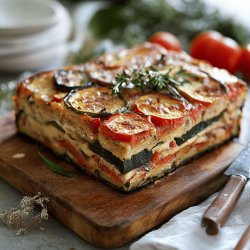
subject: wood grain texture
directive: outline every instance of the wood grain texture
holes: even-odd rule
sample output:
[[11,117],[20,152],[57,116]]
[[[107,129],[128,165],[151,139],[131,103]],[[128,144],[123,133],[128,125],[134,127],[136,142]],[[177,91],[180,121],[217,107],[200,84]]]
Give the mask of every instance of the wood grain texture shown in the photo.
[[[227,179],[223,176],[223,172],[233,159],[242,150],[242,145],[235,142],[227,144],[180,168],[173,173],[138,191],[128,194],[123,194],[80,172],[76,168],[43,149],[43,153],[62,166],[80,175],[76,180],[55,174],[48,170],[37,153],[40,146],[27,137],[16,133],[12,114],[4,117],[0,118],[0,176],[24,194],[35,195],[38,191],[50,198],[49,210],[57,219],[86,240],[98,246],[110,248],[120,246],[141,235],[156,226],[166,221],[177,213],[190,206],[197,204],[209,195],[221,188]],[[13,155],[17,153],[24,153],[25,157],[21,159],[14,159]]]

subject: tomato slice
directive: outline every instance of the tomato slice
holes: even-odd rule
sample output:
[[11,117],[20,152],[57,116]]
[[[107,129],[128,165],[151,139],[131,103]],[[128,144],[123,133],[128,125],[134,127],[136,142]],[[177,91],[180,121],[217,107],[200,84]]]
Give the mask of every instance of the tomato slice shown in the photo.
[[142,96],[136,100],[135,105],[135,111],[139,113],[150,117],[151,120],[155,125],[160,126],[179,127],[185,120],[185,116],[187,112],[185,105],[182,102],[170,97],[170,96],[160,93],[156,93],[154,94],[150,94]]
[[169,163],[175,159],[175,154],[172,154],[162,158],[161,157],[159,152],[155,152],[153,155],[151,162],[152,164],[156,166],[160,166],[165,165]]
[[64,148],[72,155],[74,160],[81,166],[87,167],[88,169],[88,164],[87,166],[86,161],[84,155],[73,145],[68,141],[66,140],[58,140],[57,142],[60,146]]
[[137,114],[131,113],[127,114],[116,114],[112,116],[103,123],[100,128],[100,132],[114,140],[122,141],[127,142],[131,142],[135,143],[140,141],[150,135],[155,133],[155,129],[152,123],[151,123],[144,118]]
[[94,118],[87,115],[84,115],[80,118],[84,121],[90,124],[88,125],[90,126],[93,133],[97,134],[98,132],[98,130],[101,124],[101,122],[100,118]]

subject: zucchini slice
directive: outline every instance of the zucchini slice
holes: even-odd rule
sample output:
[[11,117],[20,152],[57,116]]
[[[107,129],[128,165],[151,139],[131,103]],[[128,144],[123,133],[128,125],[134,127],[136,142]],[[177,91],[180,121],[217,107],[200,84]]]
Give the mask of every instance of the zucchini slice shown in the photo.
[[217,121],[223,116],[224,112],[224,111],[218,115],[208,120],[204,121],[203,121],[199,123],[193,127],[183,135],[181,137],[175,138],[174,138],[177,145],[179,146],[185,142],[190,139],[203,130],[213,123]]
[[123,161],[118,158],[115,156],[109,151],[103,148],[98,141],[94,141],[96,142],[89,144],[89,146],[90,150],[99,155],[103,158],[108,162],[112,164],[123,174],[125,174],[132,170],[142,166],[149,162],[151,160],[152,156],[152,151],[149,151],[145,149],[140,152],[139,153],[132,156],[131,159],[125,160]]
[[112,90],[106,87],[91,87],[86,89],[78,90],[73,90],[64,98],[64,102],[67,108],[72,110],[77,113],[91,115],[89,116],[96,117],[109,116],[116,113],[120,113],[125,112],[127,108],[122,100],[117,97],[112,96]]
[[203,83],[196,81],[191,82],[193,83],[186,83],[182,85],[177,87],[180,93],[181,94],[186,98],[193,101],[196,101],[205,105],[208,105],[213,103],[224,96],[225,96],[225,91],[221,87],[221,86],[218,82],[214,81],[209,81],[209,83]]
[[89,77],[88,76],[84,71],[80,70],[58,70],[54,75],[55,85],[56,83],[56,88],[61,91],[67,92],[76,89],[83,89],[89,87],[93,85],[93,83],[89,81]]

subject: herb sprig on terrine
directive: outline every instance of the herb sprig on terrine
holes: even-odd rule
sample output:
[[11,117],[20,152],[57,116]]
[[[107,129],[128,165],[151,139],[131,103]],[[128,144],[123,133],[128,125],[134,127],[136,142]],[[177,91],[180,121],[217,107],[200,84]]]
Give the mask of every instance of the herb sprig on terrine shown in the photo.
[[125,100],[125,98],[122,94],[122,89],[127,88],[131,88],[133,87],[138,89],[143,92],[148,91],[165,91],[172,96],[177,99],[185,99],[181,95],[178,90],[178,86],[189,82],[190,77],[194,78],[198,77],[186,71],[183,69],[179,69],[176,73],[171,74],[172,68],[170,68],[165,72],[159,71],[156,67],[152,66],[147,69],[140,68],[139,70],[134,70],[130,76],[124,69],[121,74],[117,74],[115,78],[116,84],[112,89],[113,96],[118,96],[120,99]]

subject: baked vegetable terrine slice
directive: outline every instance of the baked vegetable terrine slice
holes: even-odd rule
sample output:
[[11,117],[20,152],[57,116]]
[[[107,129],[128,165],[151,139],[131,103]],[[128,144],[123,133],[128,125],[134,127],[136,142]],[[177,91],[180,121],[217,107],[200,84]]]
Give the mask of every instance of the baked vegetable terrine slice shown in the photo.
[[38,73],[18,84],[15,101],[16,121],[19,131],[31,137],[45,145],[56,153],[68,157],[85,172],[96,177],[115,188],[124,191],[130,191],[145,185],[171,172],[187,161],[239,134],[240,128],[241,111],[246,97],[246,84],[226,71],[216,68],[204,62],[196,60],[184,53],[170,52],[155,44],[146,43],[131,49],[124,49],[114,53],[104,55],[85,64],[72,66],[62,69]]

